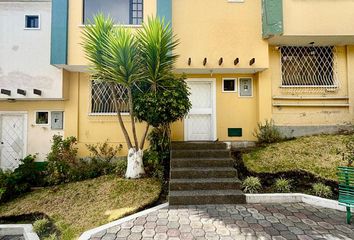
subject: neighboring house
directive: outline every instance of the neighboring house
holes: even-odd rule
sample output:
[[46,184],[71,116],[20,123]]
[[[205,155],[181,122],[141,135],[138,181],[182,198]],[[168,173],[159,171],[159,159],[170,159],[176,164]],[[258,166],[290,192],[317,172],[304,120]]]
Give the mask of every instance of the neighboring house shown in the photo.
[[[176,65],[176,73],[186,73],[191,92],[192,110],[184,121],[172,125],[172,139],[180,141],[216,140],[237,143],[255,141],[253,133],[258,122],[273,119],[275,123],[285,134],[293,136],[316,133],[337,131],[353,123],[354,75],[354,0],[318,1],[274,0],[52,0],[51,64],[63,70],[63,82],[68,83],[68,96],[57,97],[66,101],[43,101],[51,106],[37,107],[36,102],[26,101],[27,108],[20,109],[21,104],[19,100],[14,103],[0,103],[0,109],[9,110],[17,106],[16,110],[32,112],[38,109],[64,109],[64,136],[77,136],[80,156],[87,154],[85,144],[105,141],[106,139],[115,144],[124,144],[124,137],[118,125],[111,100],[109,89],[103,84],[90,82],[87,63],[82,47],[82,31],[89,18],[99,11],[112,16],[116,22],[134,30],[141,27],[141,23],[151,16],[164,17],[166,21],[170,21],[173,30],[181,42],[176,51],[180,56]],[[33,62],[33,55],[13,65],[19,68]],[[1,65],[13,57],[9,52],[4,61],[1,57]],[[138,133],[142,132],[144,125],[137,125]],[[34,123],[33,119],[28,119],[28,126]],[[1,94],[2,99],[14,98]],[[63,87],[54,90],[65,92]],[[38,69],[51,68],[47,65]],[[124,115],[125,122],[130,120]],[[49,41],[41,45],[46,47]],[[39,46],[36,42],[30,46]],[[26,153],[34,153],[28,149]]]
[[63,70],[51,65],[50,60],[51,16],[51,1],[42,0],[12,1],[0,0],[0,127],[0,167],[7,169],[15,168],[18,164],[20,159],[29,154],[38,154],[38,161],[44,160],[51,147],[50,141],[53,134],[63,134],[63,129],[61,116],[64,110],[65,88],[63,78]]

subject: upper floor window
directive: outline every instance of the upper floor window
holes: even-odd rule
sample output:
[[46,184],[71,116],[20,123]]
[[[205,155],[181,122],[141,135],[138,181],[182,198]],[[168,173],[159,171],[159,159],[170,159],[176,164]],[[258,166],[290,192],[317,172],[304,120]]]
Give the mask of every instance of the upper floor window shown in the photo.
[[39,29],[40,27],[40,22],[39,15],[25,15],[25,29]]
[[308,47],[290,46],[284,46],[280,48],[281,54],[282,86],[306,86],[304,87],[317,86],[324,87],[329,86],[333,87],[336,83],[335,58],[334,47],[330,46],[312,46]]
[[98,13],[103,13],[104,15],[112,17],[116,24],[126,24],[138,25],[142,24],[143,18],[143,0],[84,0],[84,23],[88,23],[88,20],[92,21],[94,16]]

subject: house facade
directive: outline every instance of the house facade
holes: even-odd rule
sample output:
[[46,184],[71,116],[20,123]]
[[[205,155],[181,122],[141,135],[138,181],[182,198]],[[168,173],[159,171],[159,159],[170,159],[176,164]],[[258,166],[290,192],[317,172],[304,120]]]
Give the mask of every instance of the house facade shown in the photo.
[[[20,35],[13,38],[27,39],[21,44],[30,44],[36,57],[15,57],[14,41],[0,38],[1,49],[0,64],[0,89],[11,90],[11,96],[1,92],[0,112],[23,112],[27,117],[27,154],[40,150],[28,148],[38,141],[58,132],[67,136],[77,136],[80,156],[87,155],[86,144],[108,141],[113,144],[124,144],[124,137],[118,125],[111,100],[110,90],[103,84],[91,82],[87,64],[82,47],[82,32],[85,25],[97,12],[109,14],[117,23],[133,30],[141,27],[141,23],[151,16],[159,16],[169,22],[180,43],[176,50],[179,57],[175,70],[177,74],[186,74],[191,93],[192,108],[188,116],[182,121],[174,123],[172,127],[172,140],[177,141],[221,141],[230,142],[235,146],[255,141],[253,133],[259,122],[272,119],[282,132],[288,136],[296,136],[326,132],[333,132],[350,127],[354,119],[353,105],[354,93],[354,17],[354,0],[321,1],[271,0],[85,0],[52,0],[52,2],[38,1],[51,6],[51,18],[44,22],[41,14],[41,32],[50,21],[52,27],[40,41],[45,41],[40,45],[36,39],[21,37],[36,31],[28,32],[22,27]],[[58,76],[56,84],[52,85],[53,94],[35,81],[31,86],[19,76],[13,76],[11,83],[5,81],[12,71],[24,72],[36,79],[46,75],[37,70],[56,72],[47,72],[50,77]],[[52,116],[62,117],[62,130],[52,129],[52,123],[46,127],[36,124],[35,116],[39,110],[45,110]],[[15,25],[11,25],[11,31],[5,30],[8,26],[1,21],[0,30],[13,33]],[[26,96],[17,94],[17,89],[28,87]],[[45,54],[44,62],[36,61],[39,53]],[[145,125],[137,125],[138,133],[142,135]],[[34,89],[41,90],[41,96],[31,94]],[[129,122],[128,111],[123,116],[124,121]],[[34,14],[27,11],[21,14],[23,24],[23,15]],[[35,67],[29,64],[42,64]]]

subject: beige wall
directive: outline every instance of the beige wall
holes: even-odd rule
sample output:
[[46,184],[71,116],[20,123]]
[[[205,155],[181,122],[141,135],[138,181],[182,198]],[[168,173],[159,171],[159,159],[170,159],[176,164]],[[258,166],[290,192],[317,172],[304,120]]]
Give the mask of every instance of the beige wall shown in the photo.
[[[241,71],[251,71],[258,68],[268,68],[268,43],[262,39],[261,1],[246,1],[243,3],[232,3],[225,0],[175,0],[172,7],[173,11],[173,30],[180,42],[176,52],[180,55],[176,67],[188,71],[195,69],[199,69],[202,71],[206,69],[232,69],[233,72]],[[249,66],[249,60],[256,57],[256,62],[253,66]],[[219,58],[223,56],[224,62],[221,67],[218,64]],[[208,64],[203,67],[203,60],[206,56],[208,60]],[[238,57],[240,62],[235,68],[234,59]],[[192,65],[188,66],[188,58],[192,58]]]
[[[290,89],[281,88],[281,77],[280,52],[273,46],[271,46],[269,51],[270,59],[270,69],[261,74],[268,74],[272,81],[272,97],[276,96],[285,97],[307,96],[316,97],[324,97],[320,100],[277,100],[273,99],[271,104],[288,104],[348,104],[348,99],[325,99],[326,97],[349,97],[351,104],[354,88],[349,88],[349,84],[353,82],[353,74],[351,69],[354,67],[353,62],[353,48],[336,46],[337,62],[336,67],[339,83],[339,87],[334,91],[329,91],[324,88],[320,88],[316,89],[312,88]],[[352,104],[350,106],[336,107],[302,107],[298,106],[290,107],[272,107],[272,117],[276,124],[286,126],[301,126],[305,125],[309,126],[326,125],[339,125],[348,124],[353,122],[353,107]],[[270,99],[268,95],[268,101]]]
[[[25,112],[27,115],[27,154],[38,154],[37,161],[42,161],[46,159],[46,156],[50,150],[51,144],[51,140],[53,135],[63,135],[63,130],[51,130],[51,126],[43,126],[35,125],[35,111],[64,111],[64,101],[26,101],[6,102],[2,101],[0,104],[0,111],[9,112],[13,111],[16,112]],[[65,121],[64,126],[65,128]]]
[[347,35],[354,36],[354,16],[353,12],[354,6],[354,0],[283,0],[284,31],[284,35],[322,35],[326,36]]
[[[87,65],[87,60],[85,59],[83,50],[81,45],[82,41],[82,31],[84,26],[82,22],[83,18],[83,0],[69,0],[69,15],[68,38],[68,65]],[[156,0],[144,0],[144,20],[147,21],[148,17],[156,15]],[[136,28],[136,26],[133,26],[132,29]]]

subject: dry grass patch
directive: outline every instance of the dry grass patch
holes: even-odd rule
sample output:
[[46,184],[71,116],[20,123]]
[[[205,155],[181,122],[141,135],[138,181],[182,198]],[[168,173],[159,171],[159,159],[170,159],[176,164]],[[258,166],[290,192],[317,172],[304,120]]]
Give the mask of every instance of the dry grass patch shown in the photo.
[[263,172],[272,173],[295,170],[303,170],[312,173],[317,176],[327,179],[333,180],[337,180],[336,173],[338,166],[346,165],[348,163],[343,158],[342,154],[345,152],[345,142],[352,136],[348,135],[317,135],[319,136],[303,137],[289,141],[269,145],[265,147],[257,149],[243,156],[244,163],[249,170],[259,173]]
[[42,212],[53,218],[57,226],[62,233],[62,239],[73,239],[79,236],[82,232],[134,212],[156,201],[161,191],[161,183],[157,180],[148,178],[136,180],[130,180],[118,178],[114,176],[105,176],[95,179],[61,185],[59,186],[46,188],[29,193],[22,197],[0,206],[0,216],[4,216],[26,214],[37,212]]

